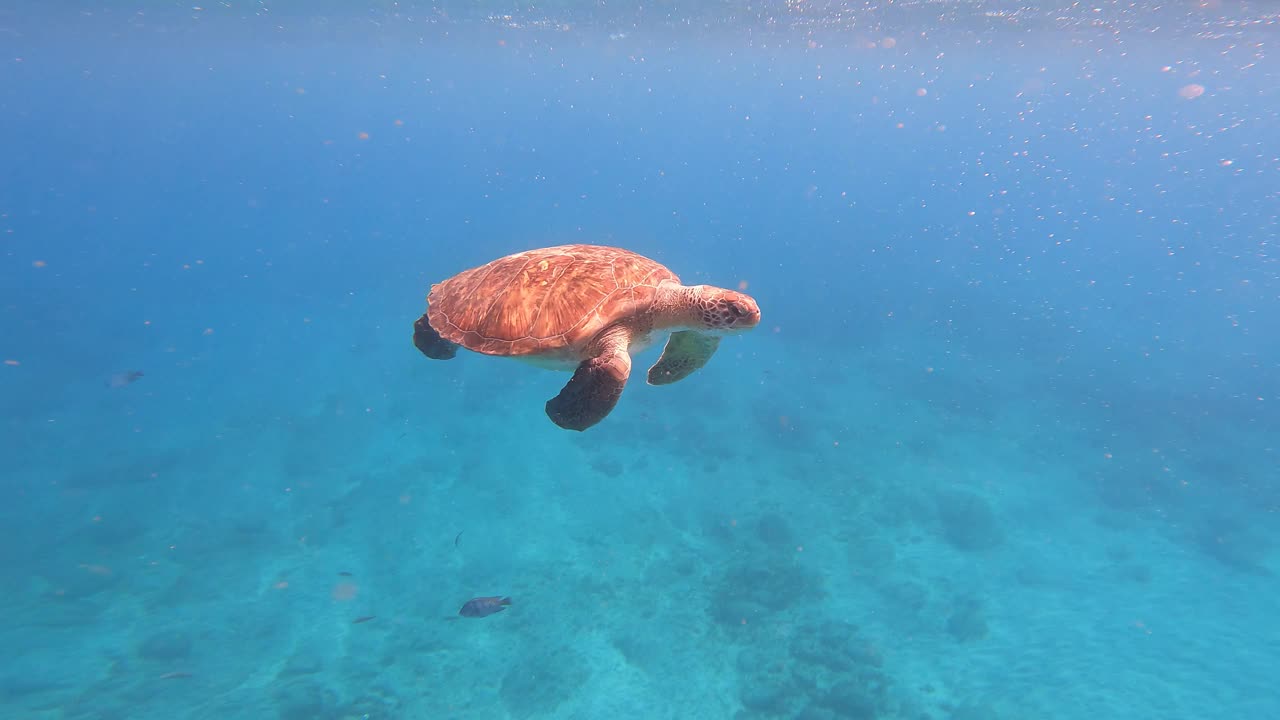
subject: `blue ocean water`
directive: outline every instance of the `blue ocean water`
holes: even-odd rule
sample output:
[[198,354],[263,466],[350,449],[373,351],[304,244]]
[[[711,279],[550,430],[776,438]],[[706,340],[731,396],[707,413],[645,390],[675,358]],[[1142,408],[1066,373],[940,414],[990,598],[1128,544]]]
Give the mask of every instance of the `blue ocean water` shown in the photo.
[[[1280,69],[1273,52],[1280,15],[1264,3],[753,2],[539,3],[14,2],[0,6],[0,551],[2,557],[0,716],[38,719],[732,718],[737,719],[1280,718],[1280,580],[1279,345]],[[647,387],[641,375],[661,350],[645,351],[616,410],[583,434],[558,429],[543,410],[569,376],[464,351],[448,363],[424,359],[410,339],[431,284],[511,252],[564,243],[620,245],[664,263],[686,282],[747,289],[763,310],[759,329],[725,339],[707,367],[673,386]],[[475,596],[511,596],[510,609],[482,619],[457,615]]]

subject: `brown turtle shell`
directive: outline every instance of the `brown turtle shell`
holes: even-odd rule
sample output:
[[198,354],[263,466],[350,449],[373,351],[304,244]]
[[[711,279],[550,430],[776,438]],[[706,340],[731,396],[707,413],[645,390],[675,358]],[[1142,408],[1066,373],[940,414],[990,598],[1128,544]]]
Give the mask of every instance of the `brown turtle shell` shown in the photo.
[[559,355],[578,358],[590,342],[603,328],[618,322],[634,323],[636,331],[647,332],[653,324],[649,313],[659,285],[664,279],[679,283],[679,278],[662,264],[620,248],[589,245],[566,245],[516,253],[461,273],[433,286],[428,296],[428,319],[432,328],[445,339],[479,353],[504,356]]

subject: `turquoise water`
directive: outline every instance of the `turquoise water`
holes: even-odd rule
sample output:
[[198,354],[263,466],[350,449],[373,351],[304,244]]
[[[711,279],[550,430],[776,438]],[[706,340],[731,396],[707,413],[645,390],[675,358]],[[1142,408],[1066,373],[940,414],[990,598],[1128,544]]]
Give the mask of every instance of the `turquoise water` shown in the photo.
[[[32,719],[699,718],[769,719],[1264,718],[1280,716],[1278,591],[1279,269],[1274,251],[1280,164],[1280,78],[1270,43],[1280,19],[1261,6],[1236,3],[1022,7],[1002,3],[575,5],[160,3],[10,3],[0,9],[0,513],[1,715]],[[465,352],[445,364],[421,357],[410,338],[430,284],[508,253],[566,242],[620,244],[666,264],[686,282],[747,288],[764,313],[758,330],[726,339],[705,369],[667,388],[642,382],[659,349],[645,351],[616,411],[583,434],[558,429],[542,410],[569,376]],[[483,619],[458,617],[466,600],[510,595],[511,608]]]

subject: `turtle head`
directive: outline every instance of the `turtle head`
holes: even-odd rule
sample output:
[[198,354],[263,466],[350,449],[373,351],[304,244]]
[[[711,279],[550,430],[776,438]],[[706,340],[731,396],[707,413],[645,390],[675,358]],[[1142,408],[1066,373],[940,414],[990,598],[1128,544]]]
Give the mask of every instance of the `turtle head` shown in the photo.
[[711,286],[701,285],[692,287],[692,302],[690,308],[690,329],[721,335],[733,334],[750,330],[759,324],[761,317],[760,310],[755,300],[746,294],[737,291]]

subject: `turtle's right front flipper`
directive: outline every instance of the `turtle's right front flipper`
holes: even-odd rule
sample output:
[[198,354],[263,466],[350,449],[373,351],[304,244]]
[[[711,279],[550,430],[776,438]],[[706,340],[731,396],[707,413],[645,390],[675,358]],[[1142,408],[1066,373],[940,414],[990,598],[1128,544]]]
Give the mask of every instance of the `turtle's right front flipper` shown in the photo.
[[444,339],[429,324],[428,315],[425,314],[414,323],[414,333],[413,340],[416,347],[428,358],[440,360],[446,360],[455,357],[457,350],[457,345]]

